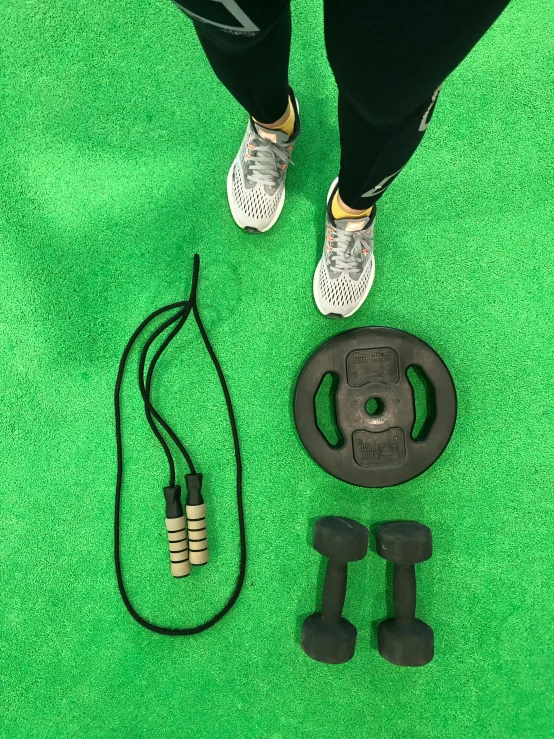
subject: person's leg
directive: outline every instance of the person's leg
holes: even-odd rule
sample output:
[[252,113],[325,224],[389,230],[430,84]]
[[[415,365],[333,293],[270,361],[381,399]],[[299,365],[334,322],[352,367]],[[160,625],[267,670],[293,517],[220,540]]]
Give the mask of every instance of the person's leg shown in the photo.
[[292,151],[300,130],[297,102],[288,80],[291,33],[290,0],[180,0],[177,4],[193,19],[197,34],[206,55],[218,78],[250,115],[247,130],[227,178],[227,194],[232,216],[238,225],[249,232],[258,233],[268,231],[276,222],[284,205],[286,174]]
[[375,270],[373,247],[373,227],[377,201],[407,163],[419,145],[430,122],[442,83],[467,55],[508,4],[508,0],[330,0],[325,0],[325,32],[328,57],[339,88],[339,120],[341,151],[340,177],[332,186],[328,196],[326,239],[322,257],[316,269],[313,286],[315,302],[321,312],[328,316],[345,317],[353,314],[363,303],[372,286]]
[[288,72],[291,36],[291,17],[289,0],[271,0],[261,3],[255,0],[204,0],[180,0],[176,4],[192,19],[197,35],[209,62],[220,81],[254,119],[269,123],[277,122],[287,110],[289,93]]
[[349,210],[366,209],[375,203],[409,160],[419,145],[429,124],[441,85],[468,54],[507,6],[509,0],[384,0],[378,2],[367,0],[325,0],[325,27],[327,52],[339,89],[339,121],[341,146],[340,197]]

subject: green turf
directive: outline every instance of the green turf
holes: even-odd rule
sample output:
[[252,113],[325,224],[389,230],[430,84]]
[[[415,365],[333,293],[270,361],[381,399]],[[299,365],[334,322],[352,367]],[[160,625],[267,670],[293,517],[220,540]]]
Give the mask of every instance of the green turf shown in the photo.
[[[516,0],[444,87],[432,125],[417,155],[383,200],[376,228],[377,279],[362,311],[341,324],[318,315],[311,298],[311,277],[323,238],[325,194],[337,170],[336,89],[325,61],[319,1],[297,0],[291,78],[302,106],[303,133],[295,152],[284,213],[270,234],[246,236],[231,222],[224,181],[247,122],[243,112],[212,75],[186,18],[169,0],[119,3],[5,0],[0,9],[0,147],[2,451],[0,637],[0,735],[4,737],[194,737],[198,739],[532,738],[554,736],[553,517],[554,347],[552,48],[554,12],[551,0]],[[187,296],[194,251],[202,255],[200,306],[235,402],[244,459],[249,572],[241,599],[224,621],[203,635],[179,640],[143,631],[128,615],[118,595],[112,559],[112,524],[116,461],[112,397],[118,362],[128,336],[151,310]],[[304,360],[321,342],[342,330],[362,325],[388,325],[414,333],[435,347],[451,369],[459,393],[459,419],[452,442],[438,464],[417,480],[391,490],[361,490],[330,478],[306,455],[294,432],[291,389]],[[187,442],[204,475],[213,562],[186,581],[171,581],[168,571],[161,488],[166,482],[165,459],[145,424],[135,385],[136,353],[124,392],[126,475],[123,506],[124,570],[132,598],[143,614],[166,625],[196,624],[227,601],[239,562],[231,438],[216,377],[193,326],[189,326],[161,363],[155,393],[161,410]],[[374,625],[386,614],[385,564],[372,552],[352,569],[345,615],[360,629],[354,661],[338,668],[311,662],[298,647],[301,619],[315,609],[321,560],[308,544],[315,517],[337,513],[369,524],[398,517],[418,519],[433,528],[436,554],[420,568],[420,615],[436,629],[436,659],[422,670],[400,669],[379,658]]]

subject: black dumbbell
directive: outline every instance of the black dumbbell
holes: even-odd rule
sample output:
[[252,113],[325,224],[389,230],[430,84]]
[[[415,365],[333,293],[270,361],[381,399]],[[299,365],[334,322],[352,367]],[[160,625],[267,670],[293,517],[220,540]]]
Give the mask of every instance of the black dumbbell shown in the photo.
[[326,572],[322,603],[322,612],[311,615],[304,621],[301,642],[302,649],[313,659],[330,664],[338,664],[346,662],[353,657],[357,638],[357,629],[348,621],[342,617],[347,585],[347,563],[363,559],[367,553],[369,533],[367,528],[354,520],[338,517],[324,517],[317,521],[314,530],[313,547],[321,554],[329,559]]
[[383,621],[379,626],[378,635],[378,646],[381,656],[392,663],[403,666],[421,666],[430,662],[434,655],[434,637],[432,627],[415,618],[416,604],[416,582],[414,565],[430,558],[432,554],[432,531],[425,525],[412,521],[400,521],[383,524],[379,527],[376,536],[378,554],[385,559],[394,563],[393,584],[394,618]]

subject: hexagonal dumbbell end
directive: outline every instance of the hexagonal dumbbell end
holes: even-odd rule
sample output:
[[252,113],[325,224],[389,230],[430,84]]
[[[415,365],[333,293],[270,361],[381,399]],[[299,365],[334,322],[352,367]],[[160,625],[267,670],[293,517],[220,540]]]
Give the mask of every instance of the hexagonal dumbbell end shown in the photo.
[[432,533],[428,527],[415,521],[395,521],[380,525],[376,535],[377,553],[383,558],[397,564],[415,564],[428,560],[432,555]]
[[399,521],[383,524],[377,531],[377,552],[383,558],[394,563],[393,586],[394,618],[383,621],[378,629],[378,646],[381,656],[395,664],[403,666],[422,666],[430,662],[434,655],[434,636],[431,627],[415,617],[416,607],[416,592],[415,565],[430,558],[432,554],[432,536],[429,527],[413,521]]
[[323,593],[322,612],[311,615],[304,621],[301,643],[302,649],[315,660],[331,664],[345,663],[353,657],[357,638],[357,631],[354,625],[341,616],[345,600],[347,579],[347,563],[363,559],[367,553],[369,533],[366,527],[350,519],[337,517],[326,517],[318,520],[315,527],[313,543],[315,550],[329,559],[326,574]]
[[369,534],[368,529],[360,523],[348,518],[330,516],[321,518],[315,523],[313,542],[314,549],[327,558],[335,562],[345,564],[363,559],[367,554]]
[[322,613],[315,613],[305,619],[303,626],[301,644],[302,648],[306,654],[315,660],[329,664],[341,664],[347,662],[354,656],[357,638],[357,628],[344,617],[337,622],[330,623],[323,619]]

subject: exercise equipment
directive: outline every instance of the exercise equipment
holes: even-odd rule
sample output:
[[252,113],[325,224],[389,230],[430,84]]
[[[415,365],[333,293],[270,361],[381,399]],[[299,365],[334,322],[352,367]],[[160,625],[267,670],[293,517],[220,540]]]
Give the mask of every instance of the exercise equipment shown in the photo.
[[177,578],[189,576],[190,572],[190,562],[188,546],[186,522],[181,501],[181,487],[177,485],[175,486],[168,486],[164,488],[164,495],[166,499],[166,517],[165,521],[168,538],[170,557],[170,570],[172,575]]
[[[120,362],[114,394],[117,450],[117,474],[114,525],[114,560],[119,591],[129,613],[139,624],[156,633],[167,635],[190,635],[202,632],[214,625],[232,608],[242,590],[246,569],[246,544],[242,484],[242,465],[237,427],[228,388],[221,367],[209,340],[199,314],[197,295],[200,262],[199,255],[194,256],[192,283],[189,299],[166,306],[155,311],[140,324],[127,344]],[[120,534],[121,496],[123,481],[123,455],[120,395],[127,359],[136,340],[155,318],[171,310],[176,311],[154,331],[146,342],[140,356],[139,367],[139,387],[144,404],[147,421],[166,454],[169,468],[169,484],[164,488],[166,529],[168,534],[171,572],[174,577],[188,577],[191,565],[204,565],[209,559],[206,532],[206,508],[201,492],[202,476],[196,469],[192,459],[184,445],[151,402],[151,389],[154,371],[163,352],[179,332],[192,312],[208,354],[215,367],[226,403],[233,439],[236,468],[236,495],[239,527],[240,547],[239,571],[234,589],[226,605],[208,621],[196,626],[184,628],[170,628],[154,624],[139,615],[131,603],[125,588],[121,566],[121,538]],[[157,424],[162,428],[178,447],[190,471],[185,477],[188,494],[184,512],[181,500],[181,486],[176,484],[175,463],[170,449]],[[148,351],[158,336],[174,325],[154,354],[145,377],[145,368]]]
[[[450,373],[439,355],[426,343],[409,333],[386,327],[368,327],[349,330],[333,338],[318,349],[307,362],[298,379],[294,400],[294,412],[296,427],[301,440],[308,453],[322,468],[340,480],[364,487],[375,488],[398,485],[423,473],[439,458],[450,440],[456,420],[456,392]],[[335,398],[336,420],[344,442],[336,447],[330,445],[317,424],[315,398],[325,377],[330,372],[338,382]],[[416,412],[414,391],[408,376],[409,368],[414,368],[427,387],[427,419],[419,435],[415,436]],[[366,408],[368,401],[373,401],[376,409],[370,413]]]
[[431,530],[425,525],[412,521],[399,521],[384,524],[379,527],[376,534],[377,553],[386,560],[394,563],[393,582],[394,617],[380,623],[378,631],[378,648],[382,657],[396,665],[407,666],[422,666],[430,662],[434,655],[434,637],[432,627],[415,617],[416,607],[416,588],[415,565],[430,558],[432,554],[432,539]]
[[364,558],[367,552],[369,535],[366,527],[351,519],[332,516],[321,518],[315,523],[313,545],[318,552],[329,559],[325,577],[321,613],[316,613],[310,616],[304,621],[301,640],[301,646],[305,653],[315,660],[331,664],[339,664],[349,661],[354,655],[357,635],[357,628],[342,616],[346,593],[347,577],[347,564]]
[[186,516],[181,501],[181,489],[179,485],[168,486],[164,488],[164,494],[166,501],[166,515],[165,522],[168,535],[171,574],[177,578],[189,576],[191,564],[197,566],[206,564],[209,559],[209,554],[207,542],[206,507],[201,493],[202,475],[195,473],[186,475],[185,479],[188,492],[185,510]]
[[187,498],[186,511],[186,516],[189,539],[189,545],[190,563],[194,566],[198,566],[206,564],[209,559],[209,555],[207,538],[206,515],[206,507],[201,494],[201,489],[202,475],[187,475],[186,480],[189,493]]

